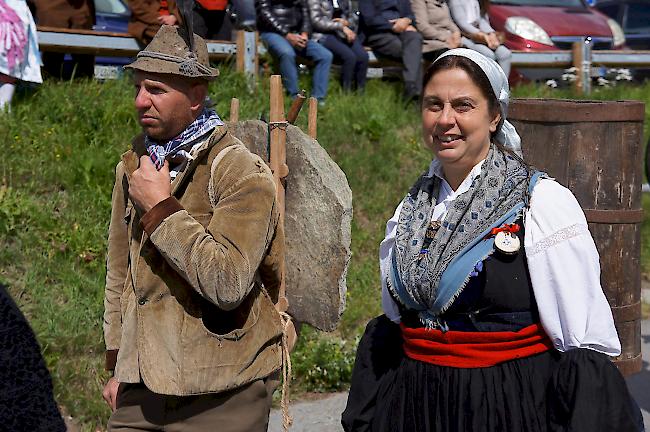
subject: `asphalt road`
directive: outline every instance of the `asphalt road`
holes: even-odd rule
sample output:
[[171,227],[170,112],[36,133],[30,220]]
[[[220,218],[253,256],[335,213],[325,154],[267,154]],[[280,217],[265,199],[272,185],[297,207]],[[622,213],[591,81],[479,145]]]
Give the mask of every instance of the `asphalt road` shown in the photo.
[[[343,430],[340,424],[340,415],[346,405],[347,393],[335,393],[323,398],[312,401],[293,403],[290,407],[290,412],[294,419],[290,432],[342,432]],[[650,320],[643,320],[642,325],[642,338],[643,370],[638,373],[627,378],[628,387],[639,405],[643,413],[646,430],[650,432]],[[281,413],[277,410],[272,410],[268,432],[282,432]]]

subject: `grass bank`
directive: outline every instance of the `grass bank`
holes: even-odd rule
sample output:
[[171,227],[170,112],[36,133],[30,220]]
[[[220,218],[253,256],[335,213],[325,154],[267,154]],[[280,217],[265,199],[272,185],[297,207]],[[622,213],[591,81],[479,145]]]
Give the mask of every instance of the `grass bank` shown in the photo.
[[[132,107],[133,89],[128,79],[110,82],[46,83],[38,91],[17,100],[10,115],[0,115],[0,141],[5,149],[0,167],[0,280],[7,284],[36,331],[48,366],[53,375],[57,400],[69,414],[78,419],[85,430],[93,430],[105,424],[109,412],[101,398],[101,388],[107,377],[103,370],[102,310],[106,237],[115,164],[138,129]],[[326,391],[342,388],[348,383],[357,339],[368,319],[380,312],[376,251],[383,234],[384,224],[409,186],[427,165],[431,155],[421,148],[418,112],[401,106],[399,86],[372,79],[364,95],[346,95],[333,83],[326,107],[319,111],[319,141],[346,173],[354,195],[354,214],[352,240],[353,256],[348,277],[348,305],[339,329],[329,335],[306,329],[293,357],[297,386],[303,390]],[[222,67],[222,76],[211,86],[211,94],[221,115],[228,119],[230,97],[240,97],[240,119],[259,118],[268,107],[268,80],[262,80],[254,92],[248,93],[244,78]],[[650,103],[650,85],[599,90],[591,96],[600,99],[640,99]],[[569,91],[555,92],[542,87],[528,86],[515,89],[515,96],[577,97]],[[643,271],[650,274],[650,222],[643,225]],[[306,131],[306,116],[303,112],[298,123]],[[650,199],[644,197],[644,207],[650,211]]]

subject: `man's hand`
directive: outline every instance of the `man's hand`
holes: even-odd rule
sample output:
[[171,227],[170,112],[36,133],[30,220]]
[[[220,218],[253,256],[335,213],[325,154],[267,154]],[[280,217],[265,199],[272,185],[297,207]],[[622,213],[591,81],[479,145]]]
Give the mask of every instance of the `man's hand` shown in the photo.
[[102,393],[103,398],[108,404],[112,411],[115,411],[116,407],[116,401],[119,385],[119,383],[115,377],[111,377],[105,386]]
[[396,33],[401,33],[407,30],[407,28],[411,23],[411,19],[406,17],[401,17],[401,18],[389,20],[389,22],[393,24],[392,31]]
[[412,25],[408,25],[405,30],[405,32],[417,32],[417,29]]
[[145,155],[140,157],[140,165],[138,169],[134,171],[129,182],[129,195],[136,205],[146,212],[152,208],[157,204],[171,196],[171,187],[169,169],[169,164],[166,160],[159,172],[148,155]]
[[160,24],[169,25],[176,25],[177,23],[177,19],[174,15],[170,14],[171,15],[166,15],[158,16],[157,19]]
[[461,36],[460,32],[453,32],[447,40],[447,44],[450,49],[452,49],[457,48],[461,46]]
[[288,33],[285,37],[293,47],[300,49],[302,49],[306,47],[308,39],[305,33],[300,34],[296,33]]
[[343,31],[346,37],[348,43],[352,44],[356,38],[356,36],[355,32],[350,29],[349,27],[345,26],[343,27]]
[[334,18],[331,20],[335,22],[339,22],[341,23],[346,27],[350,27],[350,25],[349,21],[343,18]]

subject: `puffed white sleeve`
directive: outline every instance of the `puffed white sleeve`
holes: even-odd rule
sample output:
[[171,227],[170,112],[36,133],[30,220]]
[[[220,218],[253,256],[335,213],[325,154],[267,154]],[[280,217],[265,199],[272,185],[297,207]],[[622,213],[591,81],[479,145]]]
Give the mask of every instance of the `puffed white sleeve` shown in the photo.
[[401,211],[403,202],[401,202],[396,209],[392,218],[388,220],[386,226],[385,239],[380,243],[379,252],[380,273],[382,289],[382,307],[385,314],[390,320],[396,323],[400,322],[401,318],[398,307],[388,290],[387,281],[389,275],[392,258],[392,250],[395,242],[398,218]]
[[531,282],[538,307],[542,325],[557,350],[565,351],[575,348],[588,348],[612,356],[620,355],[621,348],[610,307],[600,285],[600,269],[599,256],[582,210],[576,199],[570,191],[551,179],[541,179],[534,189],[531,198],[530,207],[525,216],[525,248]]

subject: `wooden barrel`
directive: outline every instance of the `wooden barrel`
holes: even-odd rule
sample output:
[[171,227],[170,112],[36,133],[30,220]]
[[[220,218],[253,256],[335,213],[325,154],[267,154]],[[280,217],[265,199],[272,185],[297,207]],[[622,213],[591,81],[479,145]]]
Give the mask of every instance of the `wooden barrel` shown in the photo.
[[641,350],[640,232],[643,215],[641,204],[644,104],[636,101],[587,101],[544,99],[512,99],[508,117],[521,136],[524,157],[529,164],[547,172],[559,182],[571,190],[584,210],[590,230],[600,254],[602,287],[610,304],[622,347],[622,354],[614,360],[624,376],[640,371],[642,366]]

